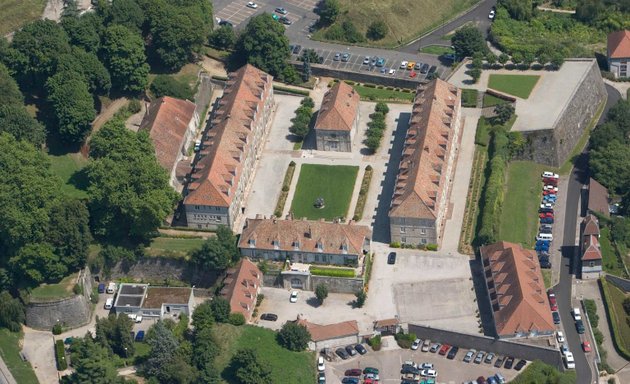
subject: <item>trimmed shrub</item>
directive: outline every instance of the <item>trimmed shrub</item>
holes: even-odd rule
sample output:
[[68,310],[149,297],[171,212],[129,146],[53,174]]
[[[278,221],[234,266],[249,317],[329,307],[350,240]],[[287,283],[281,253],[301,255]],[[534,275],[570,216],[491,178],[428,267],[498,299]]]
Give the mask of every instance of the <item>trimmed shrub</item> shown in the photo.
[[355,295],[356,298],[355,303],[358,308],[362,308],[365,303],[367,296],[366,292],[362,290],[359,291],[355,293]]
[[181,99],[194,100],[194,94],[189,85],[176,79],[175,77],[167,75],[157,75],[151,84],[150,89],[154,96],[158,98],[164,96],[170,96]]
[[391,248],[401,248],[401,244],[398,242],[391,242],[390,245]]
[[309,91],[303,90],[298,90],[287,87],[277,85],[273,85],[274,90],[283,92],[293,94],[305,96],[309,96]]
[[310,266],[310,274],[319,276],[340,277],[345,277],[350,278],[355,276],[355,272],[353,269],[339,268],[328,268]]
[[400,332],[395,335],[395,338],[399,346],[400,347],[404,349],[410,349],[411,346],[413,342],[416,338],[416,335],[413,333],[405,334],[402,332]]
[[67,369],[68,367],[65,354],[65,349],[64,344],[62,340],[56,340],[55,345],[55,355],[56,363],[58,371],[62,371]]
[[56,323],[52,328],[52,331],[53,335],[58,335],[62,333],[63,333],[63,329],[61,324],[60,323]]
[[379,351],[381,348],[382,344],[381,335],[377,335],[367,340],[367,342],[370,347],[375,351]]
[[438,245],[436,244],[431,243],[426,245],[426,250],[433,251],[437,251],[438,247]]
[[236,326],[240,326],[245,324],[245,318],[243,314],[238,312],[234,312],[229,315],[228,322],[233,325]]

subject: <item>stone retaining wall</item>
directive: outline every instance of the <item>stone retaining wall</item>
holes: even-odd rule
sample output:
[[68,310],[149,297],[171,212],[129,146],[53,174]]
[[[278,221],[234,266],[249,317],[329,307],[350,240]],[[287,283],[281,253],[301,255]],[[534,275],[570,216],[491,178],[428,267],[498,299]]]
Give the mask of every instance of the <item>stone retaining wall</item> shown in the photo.
[[139,282],[143,282],[167,284],[169,280],[174,281],[182,281],[198,287],[212,287],[219,277],[215,271],[203,270],[183,259],[178,259],[158,257],[147,257],[138,260],[133,263],[119,262],[110,270],[109,277],[114,280],[131,278]]

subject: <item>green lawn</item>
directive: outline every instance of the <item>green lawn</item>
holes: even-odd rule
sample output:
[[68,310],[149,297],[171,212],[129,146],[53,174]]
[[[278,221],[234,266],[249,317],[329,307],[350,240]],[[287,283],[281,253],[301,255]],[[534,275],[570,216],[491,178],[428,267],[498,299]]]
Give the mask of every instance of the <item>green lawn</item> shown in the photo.
[[[301,218],[316,219],[323,218],[327,220],[342,217],[347,217],[350,203],[358,170],[358,166],[335,166],[308,164],[302,164],[300,172],[295,194],[293,198],[291,209],[295,218]],[[314,207],[314,203],[319,196],[323,198],[325,203],[325,207],[320,209]]]
[[146,250],[148,255],[155,256],[187,257],[188,253],[193,250],[200,248],[205,241],[203,238],[182,238],[158,237],[152,240],[150,245]]
[[499,239],[522,244],[528,246],[532,246],[535,241],[536,232],[538,228],[538,209],[540,204],[542,192],[542,184],[540,178],[541,173],[549,167],[531,162],[523,161],[512,161],[508,167],[508,177],[501,217],[499,232]]
[[473,89],[462,89],[462,93],[461,102],[462,106],[465,107],[475,108],[477,103],[478,91],[479,90]]
[[58,299],[74,295],[73,290],[74,285],[77,277],[77,273],[74,273],[62,279],[59,283],[53,284],[42,284],[36,288],[31,291],[30,298],[32,300],[39,300],[44,301]]
[[438,55],[441,55],[454,53],[454,51],[450,46],[436,45],[431,45],[420,48],[420,52],[423,53]]
[[528,384],[537,383],[545,382],[549,383],[568,384],[576,382],[576,375],[575,371],[568,371],[564,373],[559,372],[557,369],[538,360],[536,360],[529,365],[525,370],[517,376],[514,380],[510,381],[511,384]]
[[545,288],[551,288],[552,284],[552,271],[549,269],[543,269],[541,270],[544,282]]
[[18,384],[38,384],[38,381],[30,363],[23,361],[19,355],[20,349],[20,339],[24,336],[20,333],[14,333],[10,332],[6,329],[0,329],[0,355]]
[[254,348],[260,357],[272,371],[272,383],[310,384],[315,382],[315,357],[313,352],[292,352],[278,345],[275,331],[255,326],[245,326],[237,327],[227,324],[217,324],[214,328],[221,350],[215,361],[217,369],[222,372],[222,376],[225,382],[234,382],[231,380],[233,374],[228,367],[230,360],[237,350],[244,348]]
[[506,103],[507,101],[505,100],[489,94],[485,93],[483,97],[483,108],[488,107],[495,106],[499,104]]
[[63,182],[61,192],[65,195],[73,198],[84,199],[88,197],[86,192],[87,184],[87,180],[85,176],[81,171],[87,164],[88,160],[79,153],[69,153],[67,154],[58,156],[54,155],[50,155],[49,158],[51,162],[51,169],[54,174],[61,178]]
[[606,227],[601,228],[600,240],[600,244],[602,255],[602,264],[603,270],[607,273],[624,278],[627,277],[624,268],[615,251],[612,245],[610,237],[610,229]]
[[622,305],[623,301],[627,296],[625,293],[613,284],[607,282],[604,286],[608,293],[607,298],[610,298],[610,302],[606,302],[612,312],[612,319],[616,324],[615,330],[618,334],[617,340],[622,344],[621,347],[627,351],[630,350],[630,327],[626,321],[627,316]]
[[491,74],[489,77],[488,87],[498,91],[506,93],[523,99],[527,99],[540,77],[536,75],[509,75]]
[[415,92],[403,92],[395,90],[390,90],[385,88],[381,89],[369,87],[362,85],[353,85],[354,88],[360,96],[362,100],[377,101],[385,101],[412,102],[415,96]]
[[46,0],[0,0],[0,8],[2,15],[0,19],[0,36],[2,36],[18,29],[27,22],[36,20],[41,18],[44,9],[47,2]]

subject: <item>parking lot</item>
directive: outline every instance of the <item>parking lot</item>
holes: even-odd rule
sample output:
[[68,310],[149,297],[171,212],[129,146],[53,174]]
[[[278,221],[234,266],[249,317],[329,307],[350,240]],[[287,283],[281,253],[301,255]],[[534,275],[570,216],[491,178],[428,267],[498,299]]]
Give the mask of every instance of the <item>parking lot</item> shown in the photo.
[[[317,19],[312,12],[317,2],[316,0],[291,0],[284,2],[280,2],[271,0],[267,1],[255,1],[257,8],[251,8],[247,6],[248,1],[241,0],[237,1],[215,1],[216,10],[215,17],[229,22],[236,28],[242,27],[248,19],[256,14],[260,14],[265,12],[279,16],[284,16],[292,22],[288,25],[283,24],[286,28],[303,29],[308,30],[308,27],[304,28],[303,24],[298,25],[294,24],[299,20],[307,18],[312,22],[309,25]],[[286,8],[288,12],[285,16],[273,11],[279,6]]]
[[467,350],[460,350],[452,361],[437,353],[425,352],[418,350],[400,349],[392,337],[382,338],[388,345],[383,347],[388,349],[375,352],[368,347],[368,353],[364,355],[357,355],[346,360],[341,360],[337,355],[333,362],[326,362],[326,375],[327,383],[340,383],[346,370],[357,368],[362,370],[366,367],[373,367],[379,369],[380,383],[399,383],[401,379],[401,367],[404,362],[410,360],[418,364],[429,363],[434,364],[434,369],[438,372],[437,383],[453,383],[460,384],[467,381],[477,379],[480,375],[486,378],[500,372],[508,382],[513,379],[519,372],[513,369],[499,368],[494,368],[493,364],[496,360],[489,364],[485,363],[478,364],[462,362]]

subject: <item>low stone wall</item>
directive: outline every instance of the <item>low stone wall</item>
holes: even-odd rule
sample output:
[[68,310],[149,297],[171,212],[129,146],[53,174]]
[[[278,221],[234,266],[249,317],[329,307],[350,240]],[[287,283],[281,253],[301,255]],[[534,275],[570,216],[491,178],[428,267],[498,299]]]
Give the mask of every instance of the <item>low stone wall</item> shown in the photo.
[[609,275],[605,275],[606,280],[622,290],[627,293],[630,292],[630,280],[621,278],[616,276]]
[[329,292],[338,293],[350,293],[354,294],[358,291],[363,290],[364,282],[362,278],[347,278],[337,277],[319,276],[311,275],[311,286],[313,291],[317,285],[321,284],[325,284],[328,288]]
[[518,359],[525,359],[531,361],[536,360],[540,360],[563,371],[564,366],[559,349],[530,345],[499,339],[438,329],[419,325],[408,324],[409,333],[415,333],[418,338],[423,339],[428,339],[443,343],[460,347],[460,355],[466,352],[462,350],[473,348],[477,350],[483,350],[487,352],[493,352],[497,354],[513,356]]
[[170,280],[182,281],[200,287],[210,287],[215,284],[219,276],[215,271],[203,270],[183,259],[178,259],[158,257],[147,257],[138,260],[133,263],[119,262],[111,269],[108,277],[115,280],[132,278],[138,282],[145,282],[165,284]]
[[282,287],[283,285],[282,279],[280,273],[280,271],[274,271],[268,271],[267,273],[263,273],[263,285],[269,287]]

